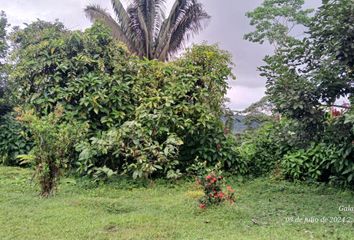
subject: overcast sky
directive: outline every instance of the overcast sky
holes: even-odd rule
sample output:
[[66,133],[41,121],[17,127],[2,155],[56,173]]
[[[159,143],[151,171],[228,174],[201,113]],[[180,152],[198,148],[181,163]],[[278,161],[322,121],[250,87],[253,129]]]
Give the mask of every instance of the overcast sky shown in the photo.
[[[265,80],[260,77],[256,67],[262,65],[262,60],[265,55],[271,53],[272,49],[270,46],[254,44],[247,41],[243,40],[243,35],[251,31],[251,27],[245,13],[260,5],[263,0],[200,0],[204,5],[206,10],[212,17],[205,30],[195,37],[191,42],[198,43],[205,41],[211,44],[218,43],[221,48],[229,51],[233,56],[233,60],[236,65],[233,72],[236,76],[236,81],[230,81],[230,89],[228,93],[230,100],[229,107],[234,110],[239,110],[243,109],[252,103],[258,100],[264,95],[265,87]],[[84,29],[90,26],[91,22],[86,18],[83,12],[84,7],[89,4],[98,4],[105,8],[111,12],[110,0],[0,0],[0,9],[5,11],[12,26],[18,25],[22,26],[23,23],[30,23],[38,18],[44,20],[51,21],[58,19],[64,23],[69,29]],[[306,6],[311,7],[318,6],[321,0],[306,0]],[[168,8],[173,4],[174,0],[167,0]],[[129,0],[123,0],[124,3],[129,2]]]

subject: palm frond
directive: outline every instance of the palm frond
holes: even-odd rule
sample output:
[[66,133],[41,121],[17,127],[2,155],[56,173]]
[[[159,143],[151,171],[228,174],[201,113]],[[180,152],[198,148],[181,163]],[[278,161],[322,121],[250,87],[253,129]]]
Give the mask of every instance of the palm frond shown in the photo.
[[173,30],[171,35],[171,39],[168,51],[168,55],[172,55],[178,51],[189,38],[198,33],[204,28],[205,20],[210,19],[210,17],[204,10],[201,4],[193,0],[193,4],[189,6],[189,7],[185,12]]
[[153,35],[154,40],[154,44],[156,44],[156,40],[157,38],[162,25],[162,23],[165,19],[166,18],[165,14],[166,8],[166,0],[155,0],[155,17],[154,22],[155,20],[154,31],[154,37]]
[[103,22],[112,29],[112,33],[115,38],[125,43],[131,51],[142,57],[146,57],[149,59],[158,59],[165,62],[172,54],[176,53],[191,36],[199,32],[203,27],[203,22],[210,17],[203,9],[202,5],[195,0],[176,0],[167,18],[165,15],[165,8],[166,0],[131,0],[126,10],[120,0],[111,0],[112,5],[117,19],[117,21],[113,18],[103,9],[98,6],[92,5],[86,7],[85,11],[87,16],[93,21],[99,20]]
[[139,15],[139,10],[138,6],[132,5],[130,5],[127,9],[130,19],[130,23],[129,27],[131,32],[132,32],[132,35],[130,39],[134,44],[137,48],[137,54],[140,56],[145,56],[146,50],[146,41],[147,41],[145,32],[141,23],[141,12]]
[[133,0],[132,5],[131,3],[130,8],[137,9],[138,17],[139,22],[141,30],[144,32],[146,41],[145,48],[146,56],[151,59],[152,54],[155,44],[155,39],[156,39],[164,16],[165,0]]
[[155,51],[155,55],[154,57],[159,59],[162,51],[163,51],[165,45],[168,44],[172,29],[174,25],[177,21],[179,15],[183,10],[188,3],[188,0],[176,0],[173,6],[167,19],[164,20],[161,26],[159,34],[156,41],[157,41]]
[[155,51],[155,58],[158,58],[160,60],[164,60],[168,59],[168,56],[174,53],[182,46],[184,41],[188,39],[192,34],[199,32],[202,28],[202,22],[210,17],[203,9],[202,5],[195,0],[176,0],[174,5],[169,16],[162,25],[160,34],[158,40],[158,44]]
[[121,2],[120,0],[111,0],[112,6],[117,18],[120,25],[124,31],[128,31],[129,29],[130,19],[128,14]]
[[88,5],[84,10],[86,14],[87,17],[92,21],[101,21],[107,26],[111,29],[113,36],[114,37],[120,41],[121,41],[127,45],[130,50],[134,51],[134,47],[128,39],[124,31],[118,23],[103,9],[99,6],[95,5]]
[[151,41],[152,43],[151,34],[151,30],[150,26],[147,26],[146,19],[145,21],[144,15],[140,8],[138,8],[137,11],[139,23],[143,33],[144,33],[145,45],[145,51],[144,55],[149,58],[150,58],[151,50]]

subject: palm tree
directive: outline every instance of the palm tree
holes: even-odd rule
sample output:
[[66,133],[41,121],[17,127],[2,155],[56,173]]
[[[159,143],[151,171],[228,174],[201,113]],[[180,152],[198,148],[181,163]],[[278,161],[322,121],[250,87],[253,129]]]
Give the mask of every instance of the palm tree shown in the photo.
[[102,21],[111,28],[113,36],[126,44],[130,51],[141,57],[145,57],[149,59],[157,59],[161,61],[166,61],[174,54],[183,47],[184,42],[189,39],[192,35],[201,31],[203,27],[203,22],[211,17],[204,11],[201,4],[194,0],[176,0],[167,18],[165,16],[165,0],[132,0],[125,10],[120,0],[111,0],[112,5],[116,16],[116,20],[103,9],[99,6],[95,5],[90,5],[85,8],[86,15],[93,21],[99,20]]

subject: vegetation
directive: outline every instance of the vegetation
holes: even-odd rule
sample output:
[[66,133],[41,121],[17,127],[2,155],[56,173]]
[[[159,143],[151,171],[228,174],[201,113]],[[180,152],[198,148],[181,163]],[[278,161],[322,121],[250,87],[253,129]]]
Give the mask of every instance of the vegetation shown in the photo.
[[141,57],[145,57],[149,59],[157,59],[161,61],[166,61],[181,49],[185,40],[189,39],[190,36],[199,32],[203,27],[203,22],[210,18],[203,8],[201,3],[196,0],[176,0],[167,18],[165,16],[165,0],[135,0],[130,3],[126,9],[125,9],[120,0],[111,0],[114,11],[116,15],[117,21],[112,17],[103,9],[96,5],[91,5],[86,7],[85,11],[88,17],[94,21],[99,20],[109,26],[112,31],[113,36],[118,40],[126,44],[130,51]]
[[310,24],[311,20],[310,14],[312,13],[313,9],[303,9],[304,0],[264,0],[261,5],[252,11],[247,13],[246,16],[251,19],[250,24],[256,28],[253,32],[247,34],[243,37],[249,41],[262,44],[267,42],[273,45],[275,49],[288,46],[297,40],[296,33],[297,28],[302,27],[306,27]]
[[36,166],[36,170],[35,174],[41,187],[41,196],[46,197],[53,195],[63,169],[67,168],[70,162],[70,157],[73,157],[74,144],[78,141],[85,132],[87,126],[72,121],[71,123],[61,122],[61,120],[63,113],[63,109],[59,105],[54,112],[44,117],[39,118],[38,116],[34,115],[33,111],[26,111],[20,112],[17,119],[27,125],[31,132],[34,145],[29,154],[25,155],[18,155],[17,157],[22,160],[21,164],[30,164]]
[[203,190],[204,195],[199,199],[200,205],[198,206],[202,209],[204,209],[208,206],[215,205],[219,205],[225,202],[226,201],[230,202],[230,204],[234,204],[235,202],[235,190],[229,185],[225,187],[225,182],[224,177],[213,172],[212,172],[205,176],[199,177],[197,180],[198,184],[200,184]]
[[[9,76],[12,96],[12,101],[32,110],[34,115],[50,124],[45,117],[53,114],[58,103],[62,106],[63,124],[71,124],[72,120],[80,124],[87,124],[88,130],[86,138],[66,143],[61,146],[63,150],[69,145],[75,146],[76,154],[72,154],[71,167],[80,175],[101,176],[106,177],[108,173],[131,174],[134,178],[141,177],[147,178],[158,177],[177,178],[186,172],[188,168],[197,161],[206,162],[212,166],[219,162],[230,169],[237,171],[240,167],[234,164],[236,160],[236,140],[229,132],[225,131],[221,118],[224,111],[223,104],[227,88],[226,78],[232,77],[230,55],[216,46],[201,45],[192,47],[178,60],[168,63],[140,59],[130,55],[127,49],[112,38],[109,29],[104,28],[102,24],[97,24],[83,33],[67,31],[60,22],[52,23],[37,21],[11,34],[14,48],[10,58],[17,59]],[[32,130],[32,137],[36,138],[36,128],[30,120],[28,128]],[[55,150],[49,148],[47,153],[57,157]],[[47,136],[49,142],[61,139]],[[61,122],[53,122],[62,130]],[[33,139],[37,146],[38,141]]]
[[[11,167],[0,166],[0,206],[2,210],[0,239],[155,239],[351,239],[353,223],[352,210],[344,211],[339,209],[352,201],[354,177],[354,114],[353,110],[354,72],[353,40],[354,4],[352,0],[326,0],[316,11],[303,9],[304,0],[265,0],[259,7],[247,14],[256,30],[244,36],[247,40],[260,43],[267,42],[274,45],[274,53],[264,58],[265,65],[260,67],[261,75],[267,79],[267,95],[243,111],[247,123],[256,121],[262,125],[235,136],[230,130],[233,112],[224,105],[229,79],[233,78],[231,55],[215,45],[194,45],[173,61],[169,61],[190,33],[199,32],[202,21],[209,18],[198,1],[176,1],[168,18],[163,17],[163,1],[134,1],[125,9],[119,0],[112,2],[117,18],[117,22],[98,6],[88,6],[85,13],[98,22],[84,31],[67,30],[62,23],[37,20],[21,29],[16,27],[8,36],[6,15],[1,13],[0,20],[0,163]],[[45,201],[38,198],[34,192],[39,189],[41,197],[57,196]],[[299,37],[292,32],[295,28],[304,34]],[[38,185],[32,184],[34,177]]]
[[[60,191],[56,197],[45,201],[39,199],[35,193],[37,189],[36,185],[30,184],[28,180],[32,174],[30,170],[16,168],[0,167],[0,205],[1,209],[0,222],[2,227],[0,234],[0,239],[21,239],[26,238],[35,240],[48,239],[182,239],[196,239],[200,238],[215,239],[291,239],[351,239],[353,224],[341,222],[354,219],[352,212],[339,211],[339,206],[345,206],[353,200],[353,192],[317,185],[310,185],[296,184],[283,181],[274,181],[262,178],[242,183],[236,180],[230,182],[235,191],[236,201],[234,205],[225,204],[217,207],[210,207],[205,210],[198,207],[197,199],[202,193],[199,187],[193,182],[184,181],[173,184],[159,181],[149,187],[143,187],[139,184],[122,179],[97,187],[92,187],[91,183],[79,179],[65,178],[60,186]],[[323,222],[315,222],[317,218]]]
[[[216,46],[200,45],[187,50],[179,59],[168,63],[145,59],[131,55],[128,48],[115,40],[110,29],[99,23],[83,32],[67,30],[60,22],[51,23],[38,20],[22,29],[16,29],[10,36],[12,48],[10,58],[13,62],[6,86],[8,104],[30,110],[35,120],[49,122],[47,116],[53,116],[57,105],[63,106],[61,120],[55,124],[64,129],[74,123],[88,128],[84,135],[58,147],[70,155],[57,156],[54,148],[45,149],[54,158],[45,161],[60,162],[52,169],[61,169],[62,163],[79,176],[90,176],[96,181],[105,181],[117,174],[127,174],[135,178],[152,178],[163,177],[174,179],[195,174],[198,169],[220,164],[223,170],[239,175],[263,176],[272,173],[279,177],[294,180],[323,181],[350,186],[354,177],[352,165],[353,148],[352,115],[349,105],[342,106],[343,112],[336,109],[327,110],[325,106],[333,106],[339,97],[351,97],[352,87],[352,66],[349,46],[350,34],[343,27],[341,35],[334,34],[330,42],[324,40],[329,30],[325,26],[335,29],[351,14],[351,1],[333,1],[326,3],[311,16],[311,11],[300,8],[304,1],[265,1],[263,5],[248,14],[256,28],[255,32],[246,35],[247,39],[257,42],[278,42],[274,55],[265,57],[266,65],[260,68],[263,76],[267,77],[267,96],[244,111],[249,121],[256,120],[264,125],[261,129],[236,137],[230,133],[228,123],[224,125],[222,118],[230,113],[223,105],[228,85],[226,80],[232,76],[230,55]],[[38,148],[40,144],[37,137],[56,142],[53,137],[36,134],[35,121],[12,123],[13,113],[2,121],[3,134],[0,143],[3,163],[11,165],[18,164],[17,156]],[[292,25],[302,25],[307,29],[305,37],[299,40],[290,34]],[[125,11],[115,0],[115,10]],[[141,9],[142,5],[133,4],[129,8]],[[334,130],[341,134],[334,139]],[[320,56],[326,56],[326,61],[321,61]],[[274,15],[267,15],[272,8]],[[33,165],[41,166],[41,160]],[[66,149],[69,144],[75,148]],[[272,111],[275,116],[267,116]],[[279,19],[285,19],[283,25]],[[334,45],[337,49],[330,49]]]
[[[301,39],[290,38],[284,42],[284,38],[274,37],[273,41],[282,40],[274,54],[265,58],[266,65],[260,68],[262,75],[267,78],[267,93],[270,103],[274,105],[274,111],[282,115],[284,124],[280,126],[274,125],[275,138],[270,141],[264,140],[260,146],[255,147],[253,142],[258,142],[264,134],[260,132],[250,145],[243,146],[243,152],[247,149],[258,154],[249,156],[266,155],[268,160],[274,155],[277,164],[273,165],[274,169],[279,168],[288,179],[332,182],[352,186],[354,174],[352,166],[353,162],[353,139],[351,111],[353,87],[352,42],[352,33],[348,30],[354,15],[352,1],[326,1],[311,18],[311,22],[302,26],[307,29],[305,37]],[[291,7],[300,10],[292,12],[294,19],[304,19],[303,14],[310,11],[302,10],[298,4],[304,1],[295,1],[290,3]],[[269,33],[275,30],[273,28],[260,29],[248,36],[260,34],[260,41],[269,40],[269,34],[262,34],[263,30]],[[341,97],[347,98],[351,102],[340,105],[335,103]],[[259,15],[250,13],[253,22],[258,22]],[[269,147],[265,148],[260,147],[266,142],[272,144],[274,148]],[[276,22],[279,16],[273,16]],[[265,158],[261,162],[265,162]]]
[[10,109],[9,102],[8,104],[6,93],[6,87],[7,77],[8,65],[5,60],[8,50],[8,44],[6,40],[8,23],[6,15],[2,10],[0,13],[0,118],[7,113]]
[[19,161],[17,157],[19,155],[28,153],[32,148],[33,144],[30,140],[28,129],[27,129],[20,123],[16,120],[13,113],[0,117],[0,163],[5,165],[12,166],[19,166]]

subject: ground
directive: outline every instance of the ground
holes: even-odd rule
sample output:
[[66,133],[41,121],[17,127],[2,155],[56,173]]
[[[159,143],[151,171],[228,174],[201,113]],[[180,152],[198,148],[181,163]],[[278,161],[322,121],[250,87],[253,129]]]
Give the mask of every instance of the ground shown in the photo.
[[[223,239],[263,239],[275,240],[280,239],[354,239],[353,223],[354,219],[354,212],[339,212],[339,206],[354,206],[354,193],[347,190],[335,189],[328,186],[309,185],[264,179],[242,181],[234,179],[231,184],[236,189],[237,200],[234,205],[226,204],[204,210],[198,208],[196,199],[200,192],[193,181],[182,181],[174,184],[158,181],[146,187],[125,180],[96,187],[87,182],[70,178],[62,179],[57,195],[49,199],[38,198],[38,186],[31,182],[31,170],[18,168],[0,167],[0,240],[10,239],[31,240],[41,239],[46,240],[63,239],[67,240],[94,239]],[[321,222],[310,223],[317,220]]]

